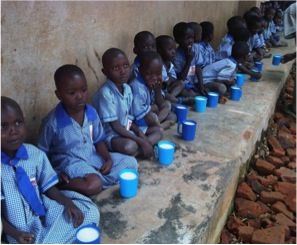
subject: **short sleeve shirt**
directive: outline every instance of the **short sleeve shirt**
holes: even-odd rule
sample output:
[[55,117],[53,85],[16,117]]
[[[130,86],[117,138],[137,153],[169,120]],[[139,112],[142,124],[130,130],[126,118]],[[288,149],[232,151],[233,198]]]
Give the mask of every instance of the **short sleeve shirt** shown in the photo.
[[251,52],[254,49],[263,47],[262,43],[261,42],[260,38],[258,34],[255,34],[249,38],[248,43],[248,44]]
[[226,34],[223,38],[221,42],[217,52],[216,55],[216,59],[219,60],[230,57],[232,53],[232,47],[234,43],[234,39],[233,39],[232,35],[228,34]]
[[215,62],[215,52],[213,48],[210,44],[211,43],[203,42],[203,41],[199,43],[201,56],[203,57],[203,61],[202,68],[206,66]]

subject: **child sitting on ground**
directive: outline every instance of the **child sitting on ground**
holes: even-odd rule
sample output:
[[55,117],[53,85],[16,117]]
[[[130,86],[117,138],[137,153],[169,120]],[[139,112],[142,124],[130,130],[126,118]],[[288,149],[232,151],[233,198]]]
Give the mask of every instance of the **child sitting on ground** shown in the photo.
[[199,43],[200,47],[201,56],[203,57],[203,63],[201,67],[202,69],[206,66],[211,64],[214,62],[215,62],[216,55],[214,50],[210,43],[213,39],[214,33],[214,27],[212,23],[210,22],[205,21],[200,23],[202,30],[202,36],[201,40],[203,40]]
[[200,24],[196,22],[189,22],[188,24],[192,29],[194,32],[194,44],[199,44],[201,41],[202,29]]
[[249,51],[248,45],[244,42],[236,42],[232,47],[232,53],[231,57],[223,59],[219,61],[213,63],[207,66],[203,70],[203,79],[205,88],[209,91],[213,91],[219,93],[220,96],[227,96],[229,88],[234,84],[234,79],[236,74],[237,68],[237,64],[245,61],[248,55]]
[[218,49],[216,53],[216,60],[220,60],[231,56],[232,48],[233,44],[235,43],[234,36],[235,34],[238,38],[239,39],[235,41],[243,41],[245,40],[240,40],[241,36],[236,34],[242,29],[246,29],[244,19],[240,16],[232,16],[227,22],[228,33],[223,37]]
[[177,80],[177,76],[175,71],[174,68],[173,62],[176,54],[176,44],[173,38],[167,35],[161,35],[156,38],[156,40],[157,50],[161,57],[167,73],[168,79],[167,81],[163,83],[164,89],[167,92],[165,93],[170,95],[170,97],[164,97],[174,103],[178,102],[177,96],[181,93],[184,88],[183,82],[179,80]]
[[258,33],[260,40],[262,48],[263,46],[264,52],[263,58],[267,58],[271,57],[271,54],[269,53],[269,49],[267,48],[264,35],[265,25],[266,22],[264,17],[260,17],[261,21],[261,27],[259,32]]
[[150,127],[143,133],[132,121],[132,107],[133,95],[130,87],[127,83],[130,75],[130,67],[129,62],[124,52],[116,48],[110,48],[103,54],[102,59],[103,68],[102,71],[107,78],[107,80],[99,90],[95,94],[93,97],[92,103],[97,111],[104,126],[104,130],[107,136],[106,140],[110,150],[130,155],[142,155],[149,158],[153,153],[153,145],[159,141],[162,137],[162,133],[159,127]]
[[271,7],[272,8],[268,8],[265,10],[264,17],[267,21],[268,23],[268,27],[267,27],[270,33],[271,33],[270,42],[272,45],[272,47],[281,47],[282,45],[280,43],[280,38],[278,34],[276,34],[276,30],[275,25],[273,21],[274,16],[276,11],[275,10],[275,9]]
[[133,113],[135,120],[136,125],[146,128],[156,126],[166,129],[173,125],[176,120],[176,115],[171,112],[171,103],[163,98],[161,91],[162,85],[162,66],[163,64],[160,56],[157,52],[150,51],[143,53],[140,57],[140,62],[139,73],[136,79],[132,80],[130,84],[133,94]]
[[186,99],[189,98],[189,103],[193,103],[194,96],[201,94],[205,94],[205,90],[203,84],[202,71],[200,66],[203,62],[203,58],[197,47],[194,43],[194,32],[190,25],[184,22],[180,22],[175,25],[173,29],[173,33],[175,40],[179,45],[176,51],[176,56],[174,60],[174,66],[178,79],[184,81],[184,88],[181,93],[186,104]]
[[13,100],[7,97],[1,96],[1,206],[1,216],[3,227],[3,231],[9,243],[34,243],[41,244],[45,243],[68,244],[74,243],[76,233],[80,226],[95,223],[97,226],[99,222],[99,213],[95,204],[88,198],[78,193],[69,191],[59,191],[55,186],[58,182],[58,178],[49,161],[44,153],[33,145],[24,143],[26,135],[26,128],[23,114],[18,104]]
[[91,195],[98,194],[101,190],[118,183],[120,171],[127,168],[137,169],[137,163],[135,158],[118,153],[109,153],[104,141],[105,137],[99,117],[95,109],[86,103],[88,94],[87,83],[84,73],[80,68],[74,65],[62,65],[55,73],[54,77],[56,88],[55,92],[57,97],[61,102],[51,111],[43,121],[38,145],[40,149],[46,152],[54,168],[59,174],[61,180],[60,189],[66,189],[73,190],[89,196]]

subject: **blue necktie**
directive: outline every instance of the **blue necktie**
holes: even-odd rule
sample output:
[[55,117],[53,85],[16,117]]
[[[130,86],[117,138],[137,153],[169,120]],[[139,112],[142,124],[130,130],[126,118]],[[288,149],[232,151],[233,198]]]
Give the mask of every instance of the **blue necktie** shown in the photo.
[[19,166],[15,166],[20,159],[17,157],[12,160],[6,161],[8,157],[5,153],[1,152],[1,158],[2,158],[1,162],[15,169],[16,177],[16,183],[18,187],[18,189],[21,193],[23,197],[27,202],[34,213],[38,216],[45,216],[46,210],[45,212],[45,208],[38,197],[36,193],[35,189],[30,180],[27,174],[23,168]]

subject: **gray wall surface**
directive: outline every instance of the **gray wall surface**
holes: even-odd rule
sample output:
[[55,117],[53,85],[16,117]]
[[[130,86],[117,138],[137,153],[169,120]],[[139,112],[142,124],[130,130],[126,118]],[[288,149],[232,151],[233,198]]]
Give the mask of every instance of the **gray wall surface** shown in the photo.
[[103,83],[105,79],[101,71],[101,57],[104,51],[111,47],[117,47],[125,51],[132,64],[134,57],[133,50],[133,38],[136,33],[143,30],[151,31],[155,36],[162,34],[172,35],[172,28],[179,21],[195,21],[200,22],[205,20],[213,22],[215,29],[215,39],[213,43],[215,48],[226,31],[226,21],[232,16],[238,13],[239,1],[206,1],[186,2],[166,1],[116,2],[112,1],[104,2],[35,2],[31,2],[2,2],[1,20],[2,28],[2,45],[1,49],[2,79],[1,86],[3,95],[13,98],[20,104],[24,112],[29,131],[28,138],[32,142],[36,137],[41,120],[58,102],[54,94],[54,85],[53,74],[58,67],[67,63],[77,64],[85,73],[88,81],[90,98],[98,87]]

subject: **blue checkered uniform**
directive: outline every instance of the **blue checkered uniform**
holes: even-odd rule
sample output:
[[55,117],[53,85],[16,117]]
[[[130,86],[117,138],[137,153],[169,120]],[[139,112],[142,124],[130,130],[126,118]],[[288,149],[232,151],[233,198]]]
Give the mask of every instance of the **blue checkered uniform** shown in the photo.
[[261,43],[261,47],[264,47],[265,46],[265,42],[264,33],[258,34],[259,36],[259,38]]
[[91,105],[86,105],[83,125],[81,126],[72,118],[69,115],[65,110],[61,102],[47,115],[43,122],[39,138],[38,147],[46,152],[54,168],[58,172],[64,171],[70,178],[83,177],[88,174],[95,174],[99,176],[102,182],[104,189],[111,185],[118,183],[118,173],[122,170],[128,168],[137,169],[137,163],[135,158],[118,153],[111,153],[111,156],[113,164],[111,171],[108,175],[103,175],[98,171],[102,166],[104,162],[102,158],[98,154],[95,148],[95,144],[105,140],[105,136],[103,130],[99,117],[95,109]]
[[[18,189],[16,182],[16,174],[12,167],[5,164],[1,163],[1,211],[6,220],[18,230],[33,233],[35,237],[35,243],[56,243],[65,244],[74,242],[76,231],[80,228],[74,228],[73,223],[69,220],[67,215],[64,211],[64,206],[47,197],[44,193],[58,183],[58,178],[47,158],[46,154],[34,146],[29,144],[22,144],[25,150],[20,154],[16,153],[19,160],[16,166],[20,166],[24,169],[36,191],[38,197],[45,207],[46,213],[44,223],[41,222],[40,218],[33,213],[29,205]],[[60,191],[66,196],[73,200],[74,204],[84,213],[84,221],[82,225],[93,223],[99,224],[99,212],[97,206],[87,197],[72,191]],[[8,235],[7,238],[9,243],[17,243],[17,241]],[[1,162],[5,161],[9,162],[9,158],[1,156]]]
[[112,138],[119,136],[111,127],[110,123],[117,120],[122,126],[126,128],[129,120],[133,120],[132,111],[132,106],[133,96],[131,88],[128,84],[123,84],[123,94],[119,91],[114,82],[108,79],[98,91],[94,95],[92,101],[93,105],[97,111],[103,124],[106,135],[106,140],[108,143],[110,150],[111,148],[111,143]]
[[215,81],[216,80],[231,80],[235,78],[237,66],[237,62],[231,57],[229,57],[213,63],[205,67],[202,72],[204,84]]
[[[193,44],[192,48],[192,52],[194,52],[194,56],[191,62],[190,68],[188,72],[187,76],[184,82],[185,88],[187,89],[194,88],[194,83],[195,85],[198,81],[196,74],[196,66],[200,66],[200,68],[203,64],[203,58],[200,50],[200,46],[197,44]],[[176,56],[173,63],[174,63],[174,68],[177,75],[180,74],[185,66],[186,62],[185,54],[183,50],[179,46],[176,51]]]
[[271,36],[271,32],[270,32],[269,28],[265,28],[267,29],[264,29],[263,33],[265,42],[266,41],[269,40]]
[[227,33],[222,39],[222,40],[216,53],[216,60],[219,60],[230,57],[232,53],[232,47],[234,43],[234,40],[232,35]]
[[263,45],[260,38],[258,34],[255,34],[249,38],[248,43],[250,51],[252,51],[254,49],[258,48],[262,48],[263,46]]
[[216,56],[215,52],[213,48],[210,44],[210,43],[205,42],[201,41],[198,45],[200,46],[200,54],[203,58],[203,63],[201,67],[203,68],[208,65],[213,63],[214,61],[215,63]]

